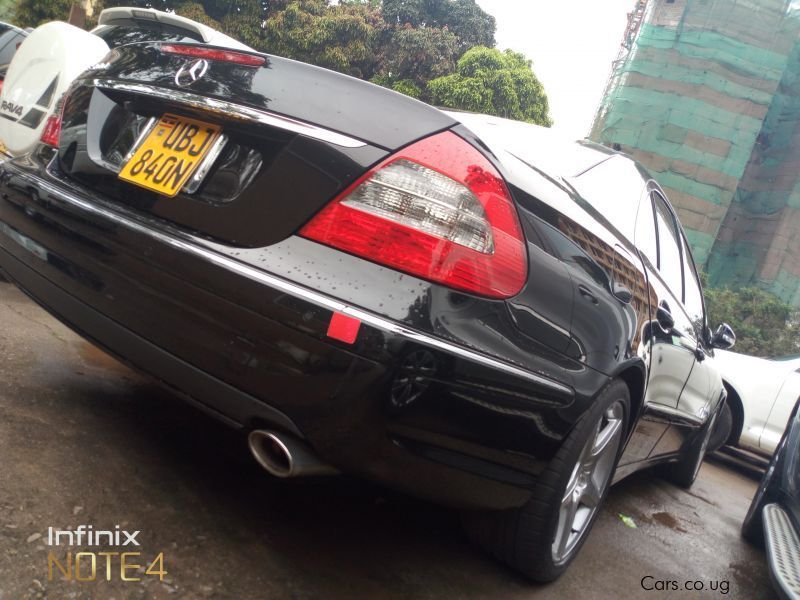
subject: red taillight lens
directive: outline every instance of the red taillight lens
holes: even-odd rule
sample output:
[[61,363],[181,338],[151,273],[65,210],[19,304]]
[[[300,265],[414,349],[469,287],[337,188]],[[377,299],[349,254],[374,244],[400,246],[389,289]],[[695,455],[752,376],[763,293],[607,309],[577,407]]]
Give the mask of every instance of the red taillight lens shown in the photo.
[[266,57],[228,50],[198,46],[194,46],[173,44],[161,44],[161,51],[165,53],[197,58],[226,62],[255,67],[263,65],[266,61]]
[[54,106],[53,113],[48,117],[46,121],[40,137],[40,142],[55,148],[59,148],[59,142],[62,128],[63,112],[69,90],[57,100]]
[[54,148],[59,148],[59,141],[61,130],[61,116],[60,112],[48,117],[40,138],[41,142]]
[[522,288],[527,278],[527,257],[521,229],[513,202],[502,178],[486,157],[470,144],[451,132],[444,132],[415,143],[377,165],[316,215],[299,233],[305,237],[393,268],[460,290],[494,298],[506,298],[516,295]]

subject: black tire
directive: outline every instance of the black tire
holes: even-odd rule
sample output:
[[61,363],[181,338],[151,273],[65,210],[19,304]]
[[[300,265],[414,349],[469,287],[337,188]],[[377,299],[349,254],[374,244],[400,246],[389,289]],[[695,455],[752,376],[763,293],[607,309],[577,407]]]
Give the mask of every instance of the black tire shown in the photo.
[[680,487],[687,489],[691,488],[696,479],[707,452],[717,419],[725,405],[719,406],[698,432],[683,456],[676,462],[665,465],[665,473],[668,479]]
[[[576,425],[539,479],[530,501],[518,509],[496,512],[470,512],[463,515],[464,526],[471,540],[501,561],[533,580],[540,582],[553,581],[562,574],[577,554],[587,537],[605,499],[624,443],[630,411],[630,391],[622,380],[613,380],[599,395],[591,407]],[[560,561],[555,561],[553,547],[557,532],[562,501],[577,469],[577,465],[590,439],[603,425],[607,411],[618,406],[618,400],[622,407],[622,432],[608,479],[602,487],[596,507],[570,551]]]
[[775,452],[760,482],[749,507],[741,528],[742,537],[752,544],[758,547],[763,547],[764,543],[762,514],[764,506],[774,500],[773,482],[779,459],[784,443],[783,439]]
[[720,412],[708,443],[707,453],[711,453],[716,451],[726,444],[731,434],[733,427],[733,417],[731,409],[727,401],[726,401]]

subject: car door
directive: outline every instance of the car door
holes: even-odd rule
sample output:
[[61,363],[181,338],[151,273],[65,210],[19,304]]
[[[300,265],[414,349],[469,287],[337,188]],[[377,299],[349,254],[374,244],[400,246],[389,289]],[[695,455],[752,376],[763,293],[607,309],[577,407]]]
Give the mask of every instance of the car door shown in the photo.
[[[620,463],[624,465],[649,458],[658,441],[667,439],[670,427],[679,414],[678,403],[695,361],[693,341],[687,340],[682,334],[691,324],[681,305],[683,287],[679,230],[671,211],[656,190],[655,184],[650,184],[641,200],[637,215],[634,241],[648,276],[648,293],[650,305],[650,320],[643,325],[641,332],[642,345],[647,355],[645,359],[649,364],[648,382],[641,419],[633,433]],[[664,327],[659,321],[659,316],[674,322],[673,327]],[[656,201],[659,197],[663,203],[659,206]]]
[[648,270],[649,281],[655,293],[654,318],[649,331],[652,349],[649,389],[650,403],[667,410],[667,414],[675,414],[685,384],[689,378],[695,359],[696,340],[689,333],[692,329],[691,320],[682,307],[683,281],[682,254],[679,230],[674,215],[661,194],[652,189],[649,196],[652,203],[654,234],[657,247],[657,263],[653,265],[651,259]]
[[689,246],[684,233],[680,231],[681,240],[683,275],[684,282],[682,302],[682,307],[689,319],[688,323],[684,323],[685,330],[681,332],[688,345],[694,349],[695,359],[690,375],[680,397],[678,408],[690,426],[704,423],[713,408],[712,404],[719,397],[722,390],[721,378],[710,357],[712,352],[705,334],[707,327],[702,289]]
[[759,438],[759,448],[770,453],[774,452],[782,436],[794,406],[800,397],[800,368],[798,368],[785,378],[775,399],[763,430]]

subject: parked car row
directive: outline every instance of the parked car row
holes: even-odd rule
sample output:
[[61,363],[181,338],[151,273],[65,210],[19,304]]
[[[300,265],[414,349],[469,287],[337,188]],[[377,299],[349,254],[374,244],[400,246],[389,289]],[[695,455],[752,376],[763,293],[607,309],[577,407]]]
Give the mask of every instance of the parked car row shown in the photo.
[[[688,241],[662,189],[638,164],[618,153],[583,142],[564,142],[543,128],[483,115],[446,112],[366,82],[299,62],[257,53],[152,10],[110,9],[92,34],[47,26],[51,44],[87,44],[81,72],[69,56],[32,81],[24,74],[47,41],[34,30],[12,65],[0,99],[22,106],[22,115],[0,132],[14,157],[0,166],[0,269],[42,306],[90,341],[171,387],[192,403],[242,431],[256,460],[278,478],[349,472],[460,509],[472,540],[533,580],[548,581],[561,575],[584,543],[612,482],[659,463],[679,486],[692,486],[725,405],[726,390],[716,363],[719,350],[733,347],[736,335],[723,323],[712,335]],[[33,109],[42,113],[30,136],[18,133]]]

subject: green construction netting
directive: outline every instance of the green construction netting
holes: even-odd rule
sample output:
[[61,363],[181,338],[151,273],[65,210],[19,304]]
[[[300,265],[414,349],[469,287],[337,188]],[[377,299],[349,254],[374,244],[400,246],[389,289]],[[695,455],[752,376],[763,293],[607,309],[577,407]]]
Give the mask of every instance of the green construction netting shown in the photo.
[[643,163],[667,191],[678,208],[698,262],[708,271],[712,284],[739,286],[757,283],[788,301],[800,304],[800,240],[800,125],[800,17],[793,1],[778,0],[651,0],[628,52],[616,64],[589,137],[607,145],[617,145]]

